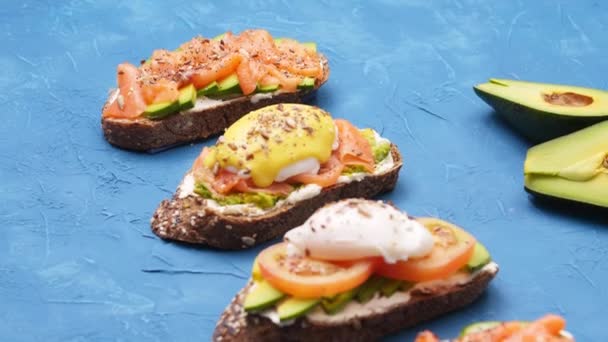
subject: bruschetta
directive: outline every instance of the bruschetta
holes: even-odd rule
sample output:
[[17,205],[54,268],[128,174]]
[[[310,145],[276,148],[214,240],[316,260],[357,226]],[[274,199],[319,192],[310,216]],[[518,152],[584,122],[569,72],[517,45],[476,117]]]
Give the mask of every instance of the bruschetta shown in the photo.
[[247,30],[238,34],[226,33],[212,39],[196,37],[172,51],[162,49],[156,50],[148,60],[143,60],[139,66],[126,62],[117,67],[117,89],[112,91],[102,110],[102,127],[106,139],[112,144],[126,149],[144,151],[163,149],[173,145],[185,143],[218,134],[243,115],[255,109],[276,103],[299,102],[308,97],[329,78],[329,69],[327,59],[317,51],[315,43],[303,43],[287,38],[273,38],[266,30]]
[[374,341],[383,336],[464,307],[474,301],[486,288],[499,270],[485,247],[464,229],[436,218],[412,218],[392,205],[377,201],[361,199],[348,199],[329,204],[318,210],[303,224],[284,234],[284,242],[266,248],[258,255],[253,265],[251,279],[230,303],[219,319],[213,337],[213,341]]
[[262,108],[245,115],[227,129],[214,146],[204,148],[187,173],[173,198],[162,202],[152,218],[152,231],[162,238],[207,245],[224,249],[243,249],[280,236],[288,230],[303,223],[314,211],[326,203],[344,198],[359,197],[368,198],[393,189],[402,165],[401,156],[396,146],[372,129],[359,129],[347,120],[332,118],[328,112],[316,107],[300,104],[279,104]]

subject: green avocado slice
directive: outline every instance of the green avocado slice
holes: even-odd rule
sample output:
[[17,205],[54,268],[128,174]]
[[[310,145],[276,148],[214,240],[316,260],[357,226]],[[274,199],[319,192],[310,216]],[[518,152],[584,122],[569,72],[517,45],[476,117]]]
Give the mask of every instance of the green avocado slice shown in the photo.
[[532,194],[578,202],[595,206],[608,207],[608,138],[608,120],[576,132],[544,143],[533,147],[528,150],[524,167],[525,189]]
[[208,97],[217,98],[224,98],[242,94],[238,77],[236,73],[232,73],[232,74],[221,80],[217,82],[217,91],[207,94]]
[[268,93],[276,91],[280,88],[280,85],[258,85],[256,89],[256,92],[259,93]]
[[179,101],[180,110],[186,110],[194,107],[196,102],[197,96],[197,92],[194,86],[195,85],[190,84],[190,85],[181,89],[178,101]]
[[146,117],[153,120],[161,119],[178,112],[180,108],[179,101],[175,101],[173,102],[163,102],[152,104],[147,106],[143,114]]
[[374,294],[382,288],[385,283],[387,279],[381,276],[373,275],[364,283],[358,288],[355,297],[357,301],[363,304],[366,303],[373,298]]
[[203,88],[202,88],[197,91],[197,95],[200,96],[207,96],[215,94],[218,92],[218,88],[219,88],[217,81],[213,81],[213,82]]
[[492,79],[488,82],[474,86],[475,93],[489,105],[513,127],[521,134],[533,141],[540,142],[561,136],[604,120],[608,119],[608,92],[596,89],[565,85],[549,84],[502,79]]
[[481,243],[477,242],[474,248],[473,256],[471,258],[465,266],[468,271],[472,273],[482,268],[490,262],[491,262],[491,257],[487,249]]
[[256,281],[253,288],[249,292],[246,297],[243,306],[246,311],[256,311],[264,309],[272,306],[276,303],[281,299],[285,297],[285,294],[275,288],[266,281]]
[[304,315],[320,303],[320,299],[306,299],[296,298],[290,297],[279,303],[277,307],[277,312],[279,316],[280,321],[285,321],[293,319]]
[[485,321],[483,322],[479,322],[471,324],[465,327],[461,332],[460,337],[464,337],[464,336],[476,333],[494,328],[501,324],[501,322],[497,321]]
[[321,304],[324,310],[327,314],[332,315],[341,311],[352,299],[356,293],[356,289],[351,289],[351,290],[341,293],[333,297],[329,298],[324,298],[321,300]]
[[297,88],[301,90],[310,90],[314,88],[315,86],[316,79],[312,77],[306,77],[298,84]]

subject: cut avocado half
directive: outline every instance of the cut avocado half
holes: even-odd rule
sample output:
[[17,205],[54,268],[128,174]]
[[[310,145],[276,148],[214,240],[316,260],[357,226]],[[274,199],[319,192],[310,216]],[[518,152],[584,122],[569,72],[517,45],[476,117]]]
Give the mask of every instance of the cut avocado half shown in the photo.
[[288,298],[278,304],[277,308],[277,312],[279,316],[280,321],[285,321],[293,319],[304,315],[319,304],[320,299],[305,299],[295,298],[291,297],[293,298]]
[[466,269],[471,273],[476,271],[482,268],[486,265],[491,261],[491,257],[487,249],[481,243],[477,242],[475,245],[473,255],[466,265]]
[[162,102],[149,105],[146,108],[143,115],[148,118],[153,120],[160,119],[164,118],[179,111],[180,107],[179,101],[172,102]]
[[533,194],[568,200],[608,208],[608,120],[568,135],[540,144],[529,149],[524,166],[525,184],[525,189]]
[[496,327],[502,323],[498,321],[485,321],[483,322],[479,322],[471,324],[465,327],[461,332],[460,337],[463,337],[472,334],[495,328]]
[[186,110],[194,107],[196,102],[197,96],[197,92],[194,86],[195,85],[190,84],[190,85],[181,89],[180,92],[179,99],[178,99],[180,110]]
[[480,84],[474,87],[475,93],[495,110],[508,123],[524,136],[533,141],[540,142],[549,140],[575,131],[604,120],[608,118],[608,92],[596,89],[562,85],[528,82],[503,79],[492,79],[487,83]]
[[275,288],[266,281],[257,281],[252,288],[248,293],[245,299],[243,306],[246,311],[256,311],[264,309],[272,306],[285,296],[285,294]]

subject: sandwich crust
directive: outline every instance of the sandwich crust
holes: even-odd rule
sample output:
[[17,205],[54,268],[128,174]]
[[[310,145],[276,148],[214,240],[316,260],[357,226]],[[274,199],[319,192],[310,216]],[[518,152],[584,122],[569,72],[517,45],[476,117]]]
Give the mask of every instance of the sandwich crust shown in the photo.
[[293,203],[286,203],[258,216],[236,215],[219,213],[206,204],[206,200],[196,195],[190,195],[184,198],[179,198],[179,189],[172,199],[162,201],[152,218],[151,223],[152,231],[161,238],[197,244],[201,244],[220,249],[245,249],[280,236],[292,228],[302,224],[319,208],[328,203],[342,199],[358,197],[369,198],[391,190],[395,187],[402,164],[402,159],[397,147],[393,144],[390,148],[394,163],[392,168],[383,173],[374,175],[367,175],[361,180],[348,183],[339,183],[324,189],[317,195],[311,198]]
[[[181,112],[159,120],[152,120],[142,116],[136,119],[107,118],[102,116],[101,125],[106,140],[113,145],[125,149],[137,151],[153,151],[203,139],[219,134],[242,116],[254,110],[270,105],[280,103],[300,103],[313,97],[317,90],[328,80],[330,71],[328,61],[324,55],[320,54],[323,67],[323,77],[316,80],[315,87],[309,90],[300,90],[296,92],[280,93],[268,98],[262,98],[257,101],[252,101],[252,97],[256,94],[236,98],[224,104],[198,111]],[[109,105],[107,100],[103,108]]]

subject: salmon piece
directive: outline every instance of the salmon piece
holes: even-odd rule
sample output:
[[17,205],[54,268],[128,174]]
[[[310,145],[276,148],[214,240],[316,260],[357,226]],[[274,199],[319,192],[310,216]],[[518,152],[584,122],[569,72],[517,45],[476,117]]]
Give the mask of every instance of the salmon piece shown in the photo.
[[148,104],[164,102],[171,102],[176,101],[179,97],[178,83],[177,82],[164,79],[162,79],[150,84],[143,84],[141,88],[143,97],[146,103]]
[[530,323],[515,322],[505,322],[494,328],[468,335],[457,340],[459,341],[474,342],[535,342],[539,341],[550,342],[562,342],[567,341],[560,335],[565,327],[565,321],[562,317],[555,315],[546,315],[538,320]]
[[227,77],[235,71],[241,62],[242,58],[240,54],[229,54],[219,61],[212,64],[209,64],[195,71],[191,78],[192,82],[197,89],[203,88],[212,82]]
[[417,335],[415,342],[440,342],[439,338],[431,332],[429,331],[423,331]]
[[291,74],[288,72],[283,72],[279,70],[276,66],[272,65],[268,65],[267,67],[270,75],[278,79],[282,89],[289,91],[296,91],[298,85],[303,79],[303,77],[299,77]]
[[238,192],[245,193],[264,193],[274,195],[285,196],[289,194],[293,190],[293,186],[287,183],[283,182],[275,182],[268,187],[260,188],[255,186],[251,179],[242,180],[232,189]]
[[338,129],[339,142],[338,155],[341,162],[346,165],[362,166],[366,171],[370,173],[374,171],[374,159],[372,150],[369,143],[354,125],[347,121],[342,119],[336,119],[334,121]]
[[249,58],[243,58],[236,70],[237,75],[239,80],[239,85],[244,95],[248,95],[252,93],[256,90],[257,86],[257,80],[251,68],[251,64]]
[[114,101],[104,108],[103,114],[105,117],[124,118],[132,119],[141,115],[147,106],[143,98],[138,80],[137,80],[139,71],[135,66],[129,63],[123,63],[117,66],[117,77],[119,94]]
[[344,164],[341,162],[336,153],[333,153],[328,161],[322,165],[318,173],[319,174],[302,174],[291,177],[286,181],[289,183],[312,184],[316,184],[322,187],[328,187],[337,183],[337,181],[341,174],[344,168]]

